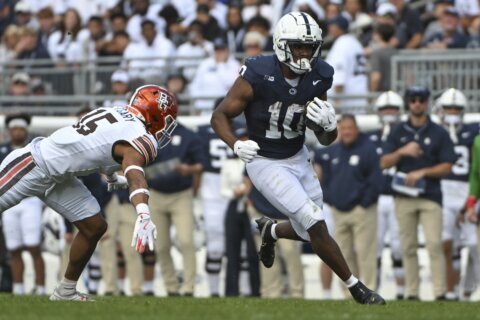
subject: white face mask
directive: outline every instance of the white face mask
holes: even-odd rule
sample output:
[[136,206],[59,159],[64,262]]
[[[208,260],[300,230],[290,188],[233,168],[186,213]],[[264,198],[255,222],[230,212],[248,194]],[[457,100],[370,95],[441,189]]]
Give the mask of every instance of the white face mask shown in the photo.
[[305,58],[300,58],[302,59],[297,60],[297,62],[290,62],[288,65],[292,71],[296,73],[297,74],[301,74],[312,71],[311,70],[311,65],[309,59]]
[[391,124],[395,123],[399,121],[399,116],[397,115],[390,114],[386,115],[383,115],[381,116],[381,120],[383,124]]
[[459,115],[445,115],[443,119],[444,123],[450,125],[456,125],[460,123],[461,121],[461,116]]

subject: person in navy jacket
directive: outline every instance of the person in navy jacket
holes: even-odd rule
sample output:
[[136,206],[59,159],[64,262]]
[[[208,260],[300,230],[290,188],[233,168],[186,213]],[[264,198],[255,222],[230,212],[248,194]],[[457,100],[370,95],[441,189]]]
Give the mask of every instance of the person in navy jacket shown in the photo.
[[444,299],[446,291],[446,281],[445,260],[442,248],[442,196],[440,184],[440,179],[450,174],[452,167],[456,160],[453,143],[447,131],[439,125],[432,122],[429,115],[429,90],[421,86],[412,86],[406,92],[406,104],[410,113],[408,120],[397,125],[388,136],[381,162],[382,169],[397,166],[397,171],[393,179],[392,186],[395,192],[395,208],[399,226],[405,272],[407,299],[419,299],[419,269],[417,253],[418,240],[417,235],[418,222],[422,224],[430,259],[434,296],[438,299]]
[[[204,156],[202,149],[202,141],[194,132],[182,125],[178,124],[170,143],[159,152],[156,161],[146,169],[147,180],[151,189],[151,196],[149,202],[152,209],[152,218],[158,229],[158,236],[155,244],[158,261],[160,265],[168,296],[182,294],[191,297],[194,293],[196,273],[196,259],[193,235],[194,231],[193,198],[198,186],[197,182],[203,170]],[[183,281],[181,289],[177,278],[170,251],[172,244],[170,238],[170,228],[175,225],[178,248],[183,257]]]
[[376,287],[377,276],[376,259],[376,234],[377,222],[376,205],[381,189],[383,178],[379,163],[379,158],[375,146],[366,135],[360,133],[355,117],[345,113],[339,121],[339,131],[340,141],[329,147],[330,160],[328,188],[324,189],[327,197],[331,203],[335,225],[335,237],[350,266],[358,265],[360,277],[367,287]]

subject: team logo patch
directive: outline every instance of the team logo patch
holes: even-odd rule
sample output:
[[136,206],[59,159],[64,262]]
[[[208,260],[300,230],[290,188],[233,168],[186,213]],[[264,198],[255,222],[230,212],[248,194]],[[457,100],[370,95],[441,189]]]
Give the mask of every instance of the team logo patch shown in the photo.
[[292,95],[296,95],[297,91],[295,88],[291,88],[290,90],[289,88],[289,93]]
[[428,137],[427,136],[424,140],[425,145],[430,145],[431,143],[431,139]]
[[349,160],[349,164],[352,166],[356,166],[358,165],[360,161],[360,157],[357,155],[352,155]]
[[181,140],[182,140],[181,136],[177,135],[176,135],[172,137],[171,144],[175,146],[177,146],[181,144]]

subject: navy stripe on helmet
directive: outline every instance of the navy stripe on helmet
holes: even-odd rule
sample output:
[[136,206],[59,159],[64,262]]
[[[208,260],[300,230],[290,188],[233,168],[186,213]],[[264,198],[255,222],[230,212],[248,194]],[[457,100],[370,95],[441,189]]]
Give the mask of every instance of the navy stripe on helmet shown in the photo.
[[304,19],[307,33],[307,35],[311,35],[311,30],[309,22],[307,17],[305,13],[302,12],[300,13]]

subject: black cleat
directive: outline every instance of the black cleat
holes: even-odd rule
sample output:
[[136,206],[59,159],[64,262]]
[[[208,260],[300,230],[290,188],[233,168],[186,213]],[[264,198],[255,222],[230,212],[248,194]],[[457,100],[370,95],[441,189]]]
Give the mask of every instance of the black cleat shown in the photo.
[[361,281],[358,281],[358,283],[352,287],[348,288],[351,294],[355,301],[361,304],[369,304],[373,305],[376,304],[381,305],[385,305],[386,303],[385,301],[380,295],[366,287]]
[[260,260],[266,268],[272,267],[275,257],[275,246],[276,240],[271,236],[271,231],[272,225],[277,222],[264,216],[254,221],[257,223],[257,229],[259,230],[262,241],[260,249],[258,253]]

